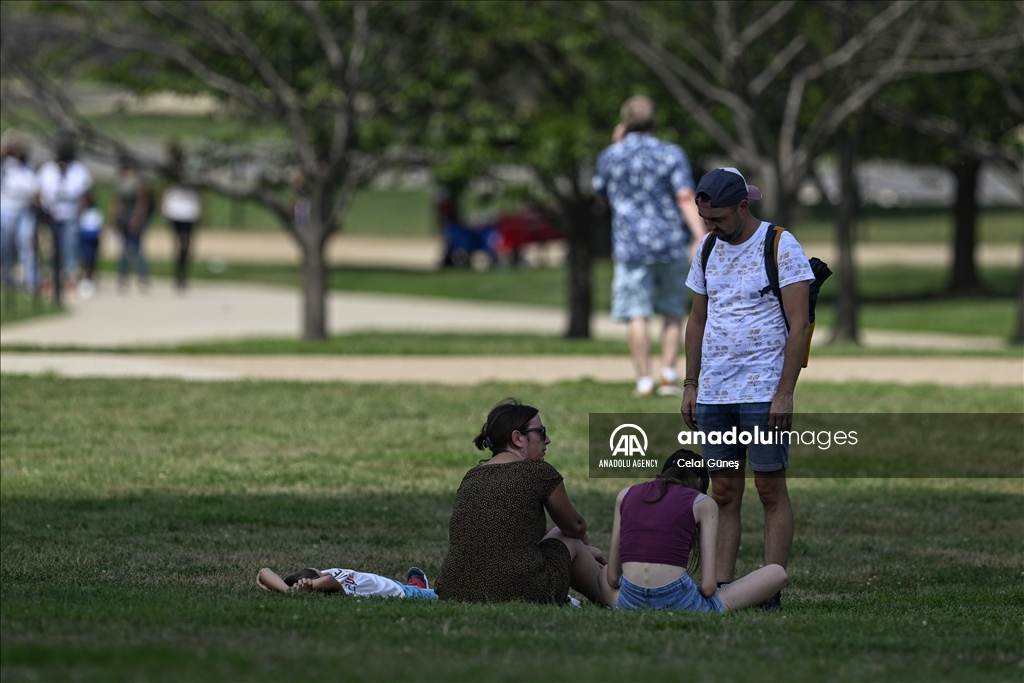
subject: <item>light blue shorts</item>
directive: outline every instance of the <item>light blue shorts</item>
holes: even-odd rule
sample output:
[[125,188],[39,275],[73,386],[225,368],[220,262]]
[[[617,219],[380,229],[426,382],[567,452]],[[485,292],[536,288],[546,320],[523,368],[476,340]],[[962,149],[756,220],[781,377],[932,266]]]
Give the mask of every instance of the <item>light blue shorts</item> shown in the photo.
[[685,574],[678,579],[661,587],[653,588],[642,587],[631,583],[624,576],[620,578],[620,592],[616,605],[617,609],[656,609],[724,613],[724,607],[719,597],[715,595],[710,598],[704,597],[689,576]]
[[656,312],[672,318],[682,318],[686,313],[688,293],[685,283],[689,269],[689,262],[685,261],[639,265],[615,263],[612,287],[612,302],[611,315],[616,321],[623,322],[638,318],[649,318]]
[[433,600],[438,600],[438,597],[436,593],[433,589],[425,589],[409,585],[402,585],[405,598],[415,598]]

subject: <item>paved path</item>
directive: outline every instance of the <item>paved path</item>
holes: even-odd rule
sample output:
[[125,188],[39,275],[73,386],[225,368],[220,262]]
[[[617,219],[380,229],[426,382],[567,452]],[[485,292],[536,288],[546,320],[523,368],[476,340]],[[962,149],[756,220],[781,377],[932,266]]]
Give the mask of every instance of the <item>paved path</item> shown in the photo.
[[[624,347],[623,356],[553,357],[272,356],[184,356],[101,353],[15,353],[0,350],[0,373],[54,373],[70,376],[178,377],[195,380],[288,379],[315,381],[473,383],[492,380],[550,382],[589,377],[601,381],[630,381],[633,375]],[[259,285],[196,281],[185,295],[176,294],[167,282],[156,281],[148,295],[114,293],[109,278],[97,297],[86,301],[70,296],[65,314],[6,325],[0,330],[0,344],[107,349],[256,337],[297,337],[300,329],[300,294],[295,290]],[[371,330],[535,333],[558,336],[567,324],[563,311],[522,305],[486,303],[376,294],[332,293],[328,296],[328,325],[332,334]],[[1024,360],[956,358],[958,351],[1005,348],[1005,341],[997,338],[873,331],[862,334],[866,347],[944,350],[952,354],[946,358],[814,358],[803,378],[815,381],[864,381],[1021,386],[1024,382]],[[332,240],[328,252],[331,263],[433,269],[439,259],[438,244],[431,238],[388,239],[340,234]],[[294,262],[298,256],[293,245],[283,233],[200,232],[196,267],[218,266],[235,262]],[[940,265],[948,261],[948,249],[941,245],[870,245],[861,245],[857,256],[866,264],[904,263]],[[1020,262],[1019,248],[985,247],[980,254],[983,263],[1011,265]],[[623,340],[624,330],[603,314],[594,318],[593,333],[600,338]],[[165,259],[171,250],[167,230],[153,230],[148,243],[150,254]],[[529,259],[558,258],[561,247],[553,244],[548,253],[530,252]],[[830,245],[813,245],[808,248],[828,260]],[[828,330],[817,330],[816,343],[827,341]]]
[[[626,356],[478,356],[458,357],[436,356],[317,356],[144,355],[100,353],[20,353],[0,352],[0,374],[52,374],[71,377],[125,377],[178,378],[196,381],[262,380],[341,381],[364,383],[421,382],[442,385],[473,385],[490,381],[551,383],[589,378],[601,382],[629,382],[633,380],[632,369]],[[801,381],[845,382],[856,381],[914,384],[1017,386],[1024,384],[1024,361],[1019,359],[947,358],[854,358],[816,357],[801,374]]]
[[[444,384],[473,384],[489,380],[550,382],[586,378],[602,381],[631,381],[632,371],[623,346],[623,356],[438,357],[396,356],[188,356],[103,353],[18,353],[0,350],[0,372],[24,374],[54,373],[69,376],[177,377],[194,380],[289,379],[308,381],[398,382],[420,381]],[[96,298],[84,302],[72,296],[65,314],[6,325],[0,330],[0,344],[103,349],[251,337],[294,337],[299,333],[300,296],[292,290],[258,285],[196,282],[185,295],[176,294],[167,282],[158,281],[147,296],[102,290]],[[562,311],[521,305],[481,303],[391,295],[332,293],[329,297],[329,324],[333,334],[363,330],[561,333],[566,325]],[[956,358],[955,351],[1004,345],[1001,339],[939,335],[869,332],[864,335],[868,345],[949,350],[950,357],[902,358],[869,358],[815,357],[802,377],[811,381],[859,381],[1024,386],[1024,359]],[[605,316],[595,317],[595,336],[623,340],[624,330]],[[828,338],[821,329],[814,337],[820,342]]]
[[[184,296],[175,292],[167,281],[156,281],[148,294],[116,294],[109,277],[96,297],[86,301],[70,295],[66,313],[7,325],[0,329],[0,344],[51,347],[109,348],[165,345],[190,342],[259,337],[296,337],[300,334],[301,298],[297,290],[254,284],[195,281]],[[564,310],[516,304],[478,302],[387,294],[331,292],[327,299],[328,330],[335,335],[357,331],[502,332],[559,335],[568,327]],[[867,347],[927,349],[948,351],[997,350],[1007,347],[1005,339],[994,337],[865,330],[862,341]],[[596,338],[624,340],[624,329],[605,313],[593,316],[592,331]],[[817,329],[814,338],[816,344],[827,342],[829,330]]]

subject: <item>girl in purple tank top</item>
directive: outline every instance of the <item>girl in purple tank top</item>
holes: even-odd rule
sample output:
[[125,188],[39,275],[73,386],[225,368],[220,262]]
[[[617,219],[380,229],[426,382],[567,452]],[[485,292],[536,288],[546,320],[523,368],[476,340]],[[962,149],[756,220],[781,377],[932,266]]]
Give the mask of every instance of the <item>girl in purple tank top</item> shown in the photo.
[[[615,595],[617,609],[651,608],[703,612],[722,612],[741,609],[762,603],[781,589],[788,580],[784,567],[774,564],[763,567],[718,589],[715,577],[718,506],[707,494],[709,482],[708,468],[699,454],[680,448],[665,461],[661,473],[655,480],[623,489],[617,496],[606,580]],[[699,587],[690,576],[698,570],[701,577]]]

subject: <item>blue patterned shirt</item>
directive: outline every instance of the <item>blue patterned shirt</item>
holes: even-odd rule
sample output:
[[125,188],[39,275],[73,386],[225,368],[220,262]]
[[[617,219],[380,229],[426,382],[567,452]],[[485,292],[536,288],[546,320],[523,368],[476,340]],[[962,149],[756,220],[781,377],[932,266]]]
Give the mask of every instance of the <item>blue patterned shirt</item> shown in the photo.
[[599,157],[592,185],[595,192],[606,195],[612,208],[613,254],[616,261],[631,265],[687,261],[690,235],[675,199],[677,191],[695,188],[692,172],[686,154],[679,146],[661,141],[649,133],[631,132],[620,142],[607,147]]

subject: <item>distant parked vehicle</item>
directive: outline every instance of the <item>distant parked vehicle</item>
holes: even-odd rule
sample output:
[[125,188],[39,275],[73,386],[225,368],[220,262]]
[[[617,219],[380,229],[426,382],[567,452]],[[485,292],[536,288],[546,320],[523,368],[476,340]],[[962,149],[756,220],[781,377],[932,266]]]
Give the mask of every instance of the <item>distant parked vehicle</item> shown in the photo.
[[527,208],[501,216],[491,224],[465,225],[453,218],[453,213],[438,205],[445,242],[444,266],[465,267],[481,263],[487,266],[499,264],[509,265],[521,262],[523,248],[530,244],[546,243],[565,237],[543,212],[533,208]]

